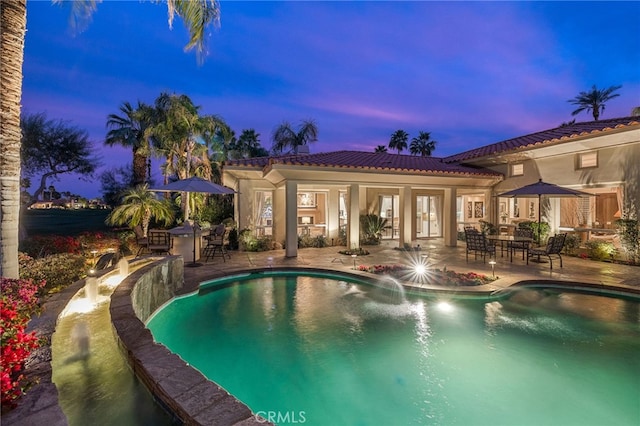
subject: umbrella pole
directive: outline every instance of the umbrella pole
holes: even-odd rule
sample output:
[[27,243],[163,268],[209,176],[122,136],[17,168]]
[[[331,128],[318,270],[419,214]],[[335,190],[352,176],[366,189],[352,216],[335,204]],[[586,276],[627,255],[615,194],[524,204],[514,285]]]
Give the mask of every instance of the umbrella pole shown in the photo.
[[538,204],[538,245],[542,244],[541,243],[541,196],[542,195],[538,194],[539,203]]
[[192,227],[193,227],[193,262],[188,264],[187,266],[192,267],[196,267],[203,266],[203,264],[201,263],[196,262],[196,255],[197,247],[196,243],[197,233],[197,222],[194,220]]

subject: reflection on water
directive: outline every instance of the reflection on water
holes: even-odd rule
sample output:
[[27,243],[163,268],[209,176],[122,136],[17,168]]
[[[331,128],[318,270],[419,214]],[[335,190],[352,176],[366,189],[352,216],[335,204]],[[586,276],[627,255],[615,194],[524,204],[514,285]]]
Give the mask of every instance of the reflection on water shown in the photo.
[[638,303],[596,296],[535,290],[518,291],[508,300],[491,302],[410,298],[402,303],[390,303],[372,286],[329,279],[290,276],[257,279],[208,293],[176,300],[157,314],[148,325],[157,339],[251,407],[253,411],[305,412],[306,425],[351,424],[371,425],[390,424],[497,424],[537,425],[542,424],[637,424],[640,419],[637,407],[640,391],[636,378],[639,374],[640,329],[637,317]]

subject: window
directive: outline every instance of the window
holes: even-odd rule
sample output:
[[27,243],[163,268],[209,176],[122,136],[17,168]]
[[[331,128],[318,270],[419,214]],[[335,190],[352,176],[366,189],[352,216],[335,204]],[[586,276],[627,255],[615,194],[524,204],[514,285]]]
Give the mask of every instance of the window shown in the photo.
[[578,155],[578,169],[593,168],[598,166],[598,159],[597,152],[592,152],[588,153],[583,153]]
[[512,164],[511,167],[511,176],[521,176],[525,173],[524,172],[523,164]]

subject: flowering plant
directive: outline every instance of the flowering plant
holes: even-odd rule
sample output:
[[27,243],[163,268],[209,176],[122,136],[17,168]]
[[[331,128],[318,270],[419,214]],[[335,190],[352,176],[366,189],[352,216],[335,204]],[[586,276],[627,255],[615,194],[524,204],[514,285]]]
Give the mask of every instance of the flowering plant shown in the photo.
[[0,278],[0,304],[1,368],[0,382],[1,390],[1,405],[11,407],[15,406],[15,400],[22,395],[26,382],[23,373],[25,363],[32,351],[39,347],[39,340],[34,332],[26,333],[26,327],[31,315],[39,311],[39,307],[37,293],[44,286],[44,282],[34,282],[30,280],[20,280]]
[[418,276],[412,267],[405,265],[392,264],[394,265],[370,265],[372,266],[361,265],[356,268],[358,270],[375,274],[387,274],[402,280],[426,282],[433,284],[452,286],[473,286],[487,284],[497,279],[497,277],[491,277],[473,272],[459,273],[452,270],[442,269],[430,269],[422,275]]

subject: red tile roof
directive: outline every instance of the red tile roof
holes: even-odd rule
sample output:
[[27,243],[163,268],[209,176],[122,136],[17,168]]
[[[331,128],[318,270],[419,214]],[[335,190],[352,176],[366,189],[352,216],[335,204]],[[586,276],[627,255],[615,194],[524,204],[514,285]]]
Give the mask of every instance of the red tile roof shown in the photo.
[[265,157],[235,160],[231,160],[225,163],[229,166],[244,166],[260,168],[277,164],[288,165],[300,165],[352,169],[379,170],[385,170],[423,174],[454,174],[492,176],[502,176],[502,174],[493,171],[443,162],[441,158],[404,155],[389,153],[380,153],[356,151],[335,151],[331,152],[291,155],[275,157]]
[[640,125],[640,117],[626,117],[595,121],[577,123],[514,138],[488,145],[443,158],[443,161],[447,163],[459,163],[482,157],[515,151],[529,149],[534,147],[568,141],[577,138],[596,134],[630,126],[635,126]]

